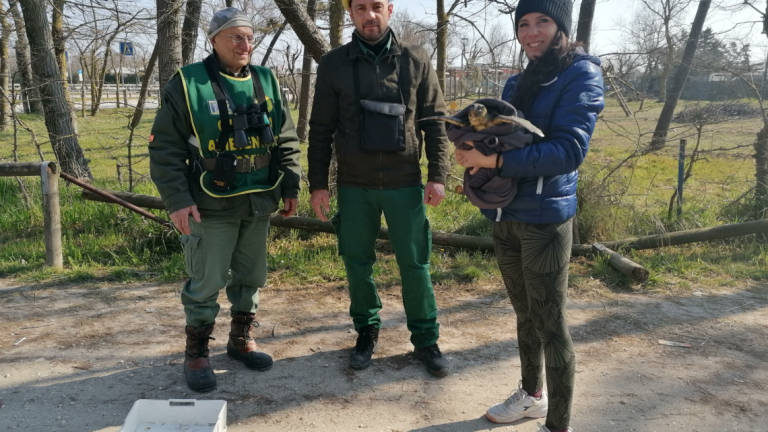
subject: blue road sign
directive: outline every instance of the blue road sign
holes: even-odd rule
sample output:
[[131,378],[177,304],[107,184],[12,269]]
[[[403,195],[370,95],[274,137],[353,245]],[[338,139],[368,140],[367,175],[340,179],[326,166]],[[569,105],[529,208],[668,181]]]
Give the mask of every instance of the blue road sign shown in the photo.
[[133,56],[134,54],[134,48],[132,42],[121,42],[119,43],[120,47],[120,51],[122,55],[127,56]]

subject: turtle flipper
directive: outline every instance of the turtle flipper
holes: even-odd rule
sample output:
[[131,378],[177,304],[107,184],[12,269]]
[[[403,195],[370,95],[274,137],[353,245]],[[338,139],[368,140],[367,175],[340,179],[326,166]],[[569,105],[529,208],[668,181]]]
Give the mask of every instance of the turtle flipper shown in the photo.
[[446,122],[460,127],[464,127],[468,126],[467,124],[454,117],[450,116],[431,116],[429,117],[425,117],[418,120],[420,122],[424,121],[437,120]]
[[498,115],[491,122],[494,126],[503,123],[510,123],[515,124],[519,126],[540,137],[544,137],[544,133],[540,129],[534,125],[529,121],[520,117],[514,116]]

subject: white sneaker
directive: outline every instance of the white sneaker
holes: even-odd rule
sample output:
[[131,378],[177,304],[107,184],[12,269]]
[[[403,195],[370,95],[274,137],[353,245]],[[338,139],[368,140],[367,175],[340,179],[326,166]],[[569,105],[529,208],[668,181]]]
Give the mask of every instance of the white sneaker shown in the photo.
[[488,409],[485,416],[488,420],[494,423],[511,423],[523,418],[540,418],[546,416],[548,407],[548,400],[546,392],[542,392],[542,396],[538,398],[531,397],[522,387],[522,381],[518,385],[518,390],[510,396],[507,400]]
[[[537,431],[540,432],[551,432],[551,430],[547,427],[544,425],[539,425],[540,427],[541,428]],[[568,432],[573,432],[573,428],[572,430],[569,426],[568,428]]]

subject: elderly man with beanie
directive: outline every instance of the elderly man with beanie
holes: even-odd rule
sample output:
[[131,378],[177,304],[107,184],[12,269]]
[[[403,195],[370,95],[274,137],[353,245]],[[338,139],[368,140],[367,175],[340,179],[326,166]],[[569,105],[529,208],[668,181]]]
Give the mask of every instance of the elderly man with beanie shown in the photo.
[[[442,122],[436,121],[417,123],[420,118],[445,114],[445,104],[430,58],[423,48],[399,41],[388,25],[394,6],[389,0],[344,0],[355,27],[351,42],[329,52],[319,62],[309,134],[308,173],[312,208],[319,219],[326,220],[329,209],[329,168],[333,147],[337,162],[338,212],[333,219],[338,239],[338,248],[346,269],[350,298],[350,312],[358,337],[350,358],[350,367],[357,370],[369,367],[381,325],[380,311],[382,306],[372,274],[376,258],[375,243],[383,212],[402,280],[402,299],[416,357],[421,360],[432,375],[442,377],[448,373],[448,364],[438,346],[437,308],[430,276],[431,233],[423,204],[438,205],[444,197],[444,184],[449,171],[449,145]],[[423,148],[427,158],[427,183],[423,186],[420,164]]]
[[501,177],[517,177],[517,192],[512,201],[498,208],[484,208],[480,211],[492,222],[495,253],[507,291],[516,313],[518,346],[522,378],[516,391],[506,400],[487,409],[486,418],[495,423],[513,423],[525,418],[547,417],[539,432],[570,432],[570,418],[573,395],[575,356],[565,317],[565,309],[569,262],[572,244],[572,221],[577,205],[578,168],[586,156],[598,115],[604,107],[603,83],[599,59],[585,53],[579,44],[569,42],[572,8],[572,0],[520,0],[515,11],[515,31],[529,62],[522,73],[508,78],[501,97],[522,111],[528,120],[544,132],[545,136],[522,148],[505,150],[497,154],[485,155],[474,149],[456,151],[456,161],[466,168],[496,168]]
[[181,299],[186,315],[186,342],[184,374],[187,385],[194,391],[207,392],[216,388],[216,379],[209,360],[209,341],[220,306],[217,301],[220,289],[225,288],[230,304],[231,323],[226,353],[250,369],[262,371],[272,367],[272,357],[258,350],[251,334],[258,302],[259,289],[265,285],[267,268],[267,239],[270,215],[282,205],[281,214],[287,217],[296,212],[300,177],[298,141],[292,119],[283,104],[277,79],[269,69],[249,64],[254,45],[254,30],[250,19],[238,9],[226,8],[215,12],[206,32],[214,51],[204,61],[183,66],[164,87],[161,107],[153,124],[149,146],[151,175],[176,228],[180,231],[188,279],[182,288]]

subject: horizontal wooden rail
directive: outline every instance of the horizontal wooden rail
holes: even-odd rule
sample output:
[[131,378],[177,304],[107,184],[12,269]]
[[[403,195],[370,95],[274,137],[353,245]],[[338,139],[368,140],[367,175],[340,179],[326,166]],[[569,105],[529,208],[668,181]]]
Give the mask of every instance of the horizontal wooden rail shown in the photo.
[[55,171],[57,170],[55,162],[45,162],[31,162],[9,163],[0,163],[0,176],[36,176],[41,175],[41,169],[50,168]]

